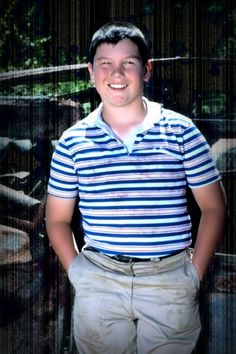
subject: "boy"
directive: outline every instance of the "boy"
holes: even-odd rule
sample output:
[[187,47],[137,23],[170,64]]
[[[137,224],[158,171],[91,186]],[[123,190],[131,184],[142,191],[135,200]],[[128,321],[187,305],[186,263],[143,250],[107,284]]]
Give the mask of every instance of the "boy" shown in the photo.
[[[225,197],[218,173],[211,158],[208,145],[191,120],[143,97],[143,84],[150,79],[151,69],[147,42],[142,32],[132,24],[116,22],[105,25],[94,34],[91,44],[88,70],[102,101],[99,107],[87,117],[66,131],[61,138],[52,159],[46,215],[47,231],[50,240],[75,289],[74,320],[74,336],[80,354],[118,354],[127,353],[190,354],[195,347],[200,331],[200,324],[197,296],[201,281],[223,231],[225,208]],[[191,188],[201,211],[201,218],[192,260],[188,249],[191,244],[191,225],[186,202],[186,186]],[[85,246],[79,254],[75,251],[70,224],[77,195],[79,195],[79,206],[83,220]]]

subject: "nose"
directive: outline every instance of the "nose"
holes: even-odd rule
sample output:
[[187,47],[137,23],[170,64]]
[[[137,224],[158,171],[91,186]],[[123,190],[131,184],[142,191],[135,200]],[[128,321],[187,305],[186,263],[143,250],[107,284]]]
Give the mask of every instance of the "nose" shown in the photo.
[[117,76],[124,75],[124,71],[122,67],[122,65],[118,65],[114,66],[111,74],[113,75],[111,76]]

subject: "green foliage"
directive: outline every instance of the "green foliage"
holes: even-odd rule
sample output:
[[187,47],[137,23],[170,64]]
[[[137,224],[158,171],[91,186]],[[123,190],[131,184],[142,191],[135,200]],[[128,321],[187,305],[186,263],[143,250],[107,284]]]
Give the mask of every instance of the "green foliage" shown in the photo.
[[24,2],[20,0],[12,0],[11,2],[0,17],[0,63],[1,71],[7,71],[17,69],[26,69],[49,65],[47,55],[47,47],[51,40],[51,36],[46,35],[44,32],[41,10],[38,2],[33,0],[31,1]]
[[45,84],[36,82],[32,84],[20,84],[13,86],[9,89],[5,90],[0,88],[0,96],[21,96],[44,97],[54,97],[68,95],[72,93],[77,93],[90,88],[91,85],[88,81],[80,80],[77,81],[70,81],[54,83],[50,82]]
[[213,92],[206,92],[203,94],[198,96],[196,100],[193,105],[192,113],[195,118],[204,117],[208,118],[211,117],[215,117],[217,116],[226,114],[226,94],[221,92],[217,92],[211,91]]

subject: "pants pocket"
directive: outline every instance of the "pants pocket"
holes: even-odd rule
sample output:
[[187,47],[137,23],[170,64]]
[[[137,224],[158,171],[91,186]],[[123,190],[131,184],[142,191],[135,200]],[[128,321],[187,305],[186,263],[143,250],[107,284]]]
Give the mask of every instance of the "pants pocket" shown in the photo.
[[73,259],[69,266],[67,274],[68,274],[68,277],[72,285],[76,288],[78,285],[79,280],[80,278],[81,270],[81,266],[80,262],[81,258],[81,254],[79,254]]
[[197,290],[201,289],[200,288],[200,280],[196,269],[194,265],[190,259],[189,260],[189,265],[191,273],[193,277],[194,282]]

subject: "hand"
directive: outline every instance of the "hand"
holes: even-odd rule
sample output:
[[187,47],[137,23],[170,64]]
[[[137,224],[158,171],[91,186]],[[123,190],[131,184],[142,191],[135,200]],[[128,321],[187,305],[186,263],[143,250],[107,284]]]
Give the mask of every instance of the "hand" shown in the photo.
[[201,282],[203,280],[204,276],[204,272],[200,269],[199,268],[197,264],[192,261],[193,265],[195,268],[198,275],[199,281]]

